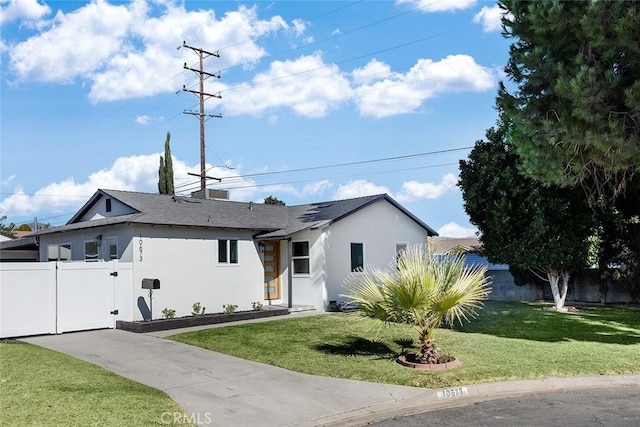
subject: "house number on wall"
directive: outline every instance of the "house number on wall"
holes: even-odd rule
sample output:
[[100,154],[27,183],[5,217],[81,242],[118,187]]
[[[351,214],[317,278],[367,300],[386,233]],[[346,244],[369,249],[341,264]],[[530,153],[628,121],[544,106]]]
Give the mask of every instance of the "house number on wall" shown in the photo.
[[142,236],[140,233],[139,248],[139,261],[143,261],[143,255],[142,257],[143,251],[143,243]]

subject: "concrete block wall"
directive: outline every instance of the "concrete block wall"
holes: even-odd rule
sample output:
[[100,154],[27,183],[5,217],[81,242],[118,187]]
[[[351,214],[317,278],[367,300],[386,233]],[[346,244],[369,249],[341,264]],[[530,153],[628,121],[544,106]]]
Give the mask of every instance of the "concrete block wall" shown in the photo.
[[[522,301],[553,300],[548,283],[543,286],[530,285],[518,286],[514,283],[514,279],[509,271],[499,270],[495,271],[487,271],[492,283],[492,290],[488,298],[489,300],[500,301]],[[568,292],[566,302],[600,303],[599,277],[597,270],[587,270],[574,276]],[[608,284],[609,288],[606,297],[606,303],[630,303],[634,302],[629,293],[618,283],[611,280]]]

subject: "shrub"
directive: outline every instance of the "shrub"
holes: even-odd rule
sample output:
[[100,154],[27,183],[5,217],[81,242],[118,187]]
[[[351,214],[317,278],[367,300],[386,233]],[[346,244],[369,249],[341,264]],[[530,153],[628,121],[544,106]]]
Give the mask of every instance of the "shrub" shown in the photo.
[[261,302],[257,301],[251,303],[253,312],[254,311],[258,311],[262,310],[263,306],[263,305]]
[[222,305],[223,309],[223,312],[226,314],[233,314],[239,306],[232,304]]
[[173,319],[175,316],[176,311],[173,309],[167,308],[165,308],[162,310],[163,318],[168,319]]
[[194,316],[200,315],[204,315],[205,313],[205,309],[207,309],[203,306],[201,306],[200,302],[197,302],[193,304],[192,309],[193,309],[192,314]]

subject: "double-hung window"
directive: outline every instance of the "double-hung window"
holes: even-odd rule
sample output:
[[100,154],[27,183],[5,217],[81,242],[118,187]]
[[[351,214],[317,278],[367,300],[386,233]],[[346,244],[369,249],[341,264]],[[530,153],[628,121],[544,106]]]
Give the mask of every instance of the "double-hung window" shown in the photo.
[[84,242],[85,250],[85,261],[98,261],[98,248],[99,248],[95,240],[89,240]]
[[218,262],[228,264],[238,264],[238,240],[218,239]]
[[293,274],[310,274],[309,241],[297,241],[292,243],[292,252]]

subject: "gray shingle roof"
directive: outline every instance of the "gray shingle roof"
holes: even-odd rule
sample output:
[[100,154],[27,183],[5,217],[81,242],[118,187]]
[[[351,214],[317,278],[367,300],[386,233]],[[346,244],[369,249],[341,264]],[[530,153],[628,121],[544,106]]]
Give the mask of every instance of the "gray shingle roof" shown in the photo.
[[[160,225],[208,227],[269,231],[283,228],[286,224],[286,207],[282,206],[209,199],[205,200],[167,195],[111,190],[99,190],[65,226],[53,228],[39,233],[45,234],[78,229],[116,224],[129,223]],[[103,197],[110,197],[127,205],[135,211],[135,213],[88,221],[78,222],[82,215]]]
[[[395,206],[426,230],[429,235],[438,235],[435,231],[386,194],[375,195],[357,198],[293,206],[272,205],[257,203],[236,202],[211,199],[207,200],[155,194],[113,190],[98,190],[92,197],[65,226],[53,228],[36,234],[43,234],[116,224],[131,223],[162,225],[208,227],[257,230],[260,234],[260,238],[283,238],[305,229],[322,227],[339,220],[379,200],[386,200]],[[82,222],[78,220],[102,197],[110,197],[130,207],[135,213]]]
[[258,236],[262,239],[271,238],[284,238],[306,229],[319,228],[337,221],[367,206],[380,200],[386,200],[403,212],[419,225],[427,231],[428,235],[437,236],[437,232],[423,222],[386,194],[379,194],[370,196],[341,200],[301,205],[293,206],[289,207],[288,216],[288,222],[286,228]]

